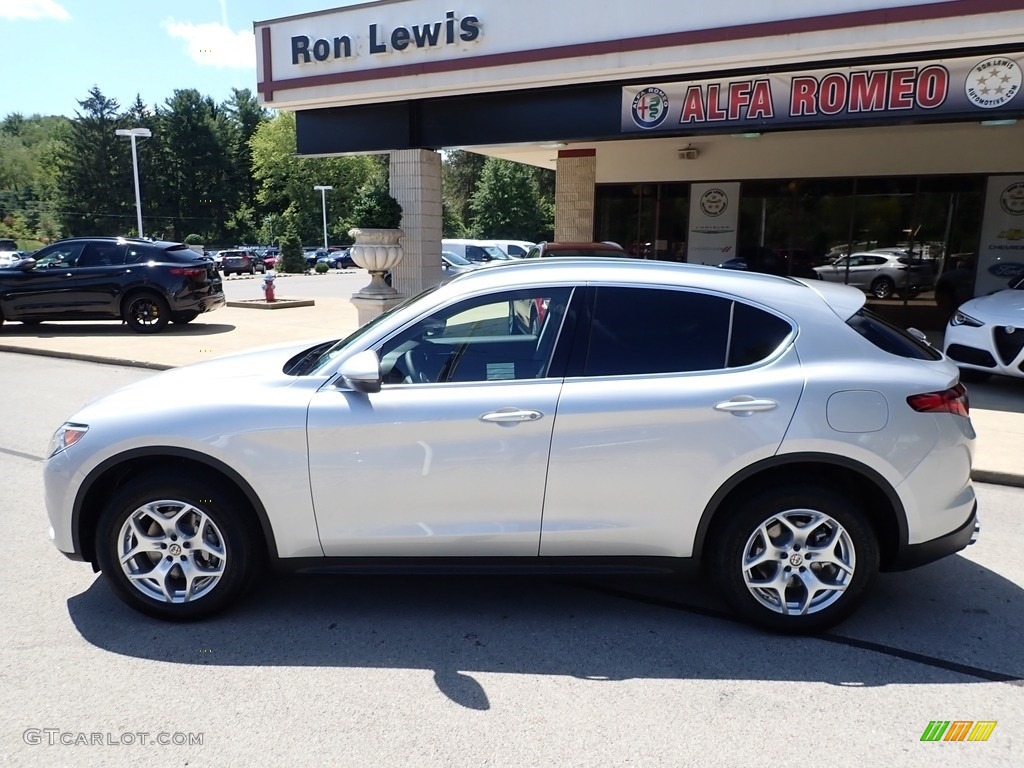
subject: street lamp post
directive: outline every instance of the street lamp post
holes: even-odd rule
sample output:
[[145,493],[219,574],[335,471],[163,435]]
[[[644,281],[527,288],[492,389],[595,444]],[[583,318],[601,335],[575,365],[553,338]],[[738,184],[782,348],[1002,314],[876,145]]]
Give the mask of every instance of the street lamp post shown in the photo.
[[148,138],[152,136],[150,129],[136,127],[128,129],[119,129],[115,131],[116,135],[129,137],[131,142],[133,169],[135,196],[137,216],[137,222],[138,238],[144,237],[143,229],[140,188],[139,179],[136,144],[136,138]]
[[323,216],[323,225],[324,247],[325,252],[329,250],[327,225],[326,204],[326,191],[332,190],[333,186],[320,185],[316,185],[312,188],[321,191],[322,196]]
[[272,216],[268,215],[265,219],[265,222],[268,223],[270,232],[269,244],[272,246],[273,244],[273,221]]

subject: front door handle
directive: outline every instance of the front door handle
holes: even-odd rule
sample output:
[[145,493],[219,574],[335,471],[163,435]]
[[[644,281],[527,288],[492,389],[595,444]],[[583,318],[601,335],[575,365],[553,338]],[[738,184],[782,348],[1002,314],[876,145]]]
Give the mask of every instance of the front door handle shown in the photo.
[[539,420],[543,415],[540,411],[512,408],[501,408],[496,411],[484,414],[480,418],[481,421],[506,425]]
[[731,413],[738,416],[748,416],[756,412],[761,412],[775,409],[779,405],[776,401],[764,398],[760,399],[744,395],[735,397],[727,401],[719,402],[713,408],[718,411]]

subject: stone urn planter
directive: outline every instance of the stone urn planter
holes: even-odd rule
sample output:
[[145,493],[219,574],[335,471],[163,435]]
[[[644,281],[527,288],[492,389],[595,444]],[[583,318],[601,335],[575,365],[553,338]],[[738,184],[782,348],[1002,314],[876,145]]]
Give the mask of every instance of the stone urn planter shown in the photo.
[[396,290],[385,282],[385,275],[402,261],[404,253],[400,240],[405,234],[400,228],[354,228],[349,230],[349,235],[354,238],[355,242],[350,251],[353,261],[359,266],[367,270],[371,276],[371,282],[354,295],[365,298],[390,298],[397,295]]

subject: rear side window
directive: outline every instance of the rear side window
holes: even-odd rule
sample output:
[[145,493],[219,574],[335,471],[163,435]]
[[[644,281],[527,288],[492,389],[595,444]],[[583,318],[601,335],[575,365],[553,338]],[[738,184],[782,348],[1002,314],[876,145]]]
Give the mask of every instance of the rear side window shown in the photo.
[[77,262],[77,267],[114,266],[123,265],[125,261],[126,246],[118,243],[96,242],[86,244]]
[[754,364],[768,357],[790,338],[792,327],[787,321],[754,307],[722,297],[688,291],[639,288],[602,287],[597,289],[584,376],[645,374],[720,370]]
[[183,245],[179,246],[174,246],[166,249],[152,248],[157,253],[153,258],[159,261],[177,263],[191,263],[202,257],[196,252],[186,246]]
[[862,308],[847,321],[848,325],[873,344],[884,351],[905,358],[927,360],[939,360],[942,356],[938,351],[905,330],[890,323],[866,309]]

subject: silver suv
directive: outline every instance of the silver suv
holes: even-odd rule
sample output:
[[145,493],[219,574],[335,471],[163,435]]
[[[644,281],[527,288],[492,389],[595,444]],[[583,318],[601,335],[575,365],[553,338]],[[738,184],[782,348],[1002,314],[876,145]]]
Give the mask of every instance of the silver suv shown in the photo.
[[913,259],[906,255],[889,252],[858,252],[839,258],[829,265],[813,268],[820,278],[832,282],[844,283],[861,289],[880,299],[890,298],[897,293],[913,296],[933,288],[935,275],[930,263]]
[[[828,283],[646,260],[536,258],[467,272],[379,317],[342,341],[255,351],[166,372],[89,404],[56,431],[43,471],[53,540],[60,551],[95,564],[123,601],[148,614],[167,619],[195,619],[231,607],[255,573],[274,566],[299,570],[405,568],[473,572],[488,568],[574,572],[665,572],[699,562],[740,616],[779,631],[816,631],[840,621],[860,604],[879,570],[899,570],[938,559],[966,547],[976,531],[975,497],[970,478],[974,436],[957,368],[933,348],[864,311],[864,293]],[[533,324],[510,321],[519,302],[545,309]]]

